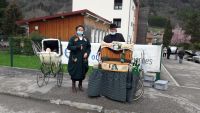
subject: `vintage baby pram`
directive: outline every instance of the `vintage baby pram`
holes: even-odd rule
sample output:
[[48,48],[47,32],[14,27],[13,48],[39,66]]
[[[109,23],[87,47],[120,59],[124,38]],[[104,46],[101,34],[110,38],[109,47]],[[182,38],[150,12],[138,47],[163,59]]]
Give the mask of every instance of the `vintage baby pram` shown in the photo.
[[37,74],[37,83],[39,87],[43,86],[45,84],[43,83],[48,84],[50,76],[55,77],[56,77],[57,81],[57,86],[61,87],[60,86],[62,85],[63,77],[63,68],[61,63],[62,47],[61,43],[59,39],[43,39],[42,42],[42,51],[36,53],[39,57],[41,62],[41,67],[40,67],[42,74]]

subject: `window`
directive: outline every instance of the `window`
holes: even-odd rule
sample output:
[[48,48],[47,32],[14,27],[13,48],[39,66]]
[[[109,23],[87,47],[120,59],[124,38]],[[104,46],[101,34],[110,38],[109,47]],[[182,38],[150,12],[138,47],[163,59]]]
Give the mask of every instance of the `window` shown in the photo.
[[98,43],[99,39],[99,30],[96,30],[95,39],[95,43]]
[[91,36],[91,42],[94,43],[95,39],[95,29],[92,29]]
[[122,0],[114,0],[114,9],[117,10],[122,10]]
[[105,30],[104,32],[103,30],[102,37],[102,41],[103,41],[106,34]]
[[113,23],[117,25],[118,28],[121,28],[121,19],[113,19]]
[[99,34],[99,44],[102,40],[103,36],[103,31],[100,31]]
[[35,30],[39,30],[39,26],[35,26]]

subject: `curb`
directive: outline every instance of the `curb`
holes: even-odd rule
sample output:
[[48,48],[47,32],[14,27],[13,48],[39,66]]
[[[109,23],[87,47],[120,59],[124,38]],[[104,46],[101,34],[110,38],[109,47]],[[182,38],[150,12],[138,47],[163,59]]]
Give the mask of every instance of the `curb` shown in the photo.
[[50,100],[50,104],[51,103],[59,105],[65,105],[78,108],[79,109],[91,110],[101,112],[103,111],[103,107],[101,106],[88,104],[86,103],[73,102],[68,100],[62,100],[59,99],[55,100]]
[[[8,66],[0,65],[0,69],[1,67],[5,68],[16,69],[21,70],[25,70],[34,71],[41,72],[41,70],[40,69],[36,69],[26,68],[16,67],[12,67]],[[64,72],[64,74],[69,75],[69,73],[68,72]],[[89,76],[87,73],[86,76]]]
[[135,113],[137,112],[132,112],[124,111],[116,109],[106,109],[102,106],[94,105],[86,103],[75,102],[68,100],[67,100],[55,99],[57,100],[51,99],[52,100],[48,99],[33,97],[31,96],[26,93],[14,93],[16,94],[9,92],[4,92],[0,91],[0,94],[5,95],[17,97],[28,99],[32,99],[38,101],[48,102],[52,104],[61,105],[65,105],[67,106],[76,108],[82,110],[86,110],[95,111],[101,113]]
[[18,97],[28,99],[33,99],[34,100],[47,102],[50,100],[46,99],[38,98],[32,97],[26,93],[15,93],[15,94],[10,92],[6,92],[2,91],[4,92],[0,91],[0,94],[5,95],[16,97]]
[[13,69],[25,70],[36,71],[41,71],[39,69],[35,69],[27,68],[16,67],[12,67],[8,66],[0,65],[0,67]]
[[0,94],[5,95],[11,96],[24,98],[28,99],[32,99],[34,100],[48,102],[52,104],[60,105],[64,105],[72,107],[79,109],[86,110],[96,111],[102,113],[104,112],[104,107],[102,106],[94,105],[85,103],[75,102],[68,100],[64,100],[58,99],[56,100],[52,99],[48,99],[33,97],[29,95],[26,93],[15,93],[0,91]]

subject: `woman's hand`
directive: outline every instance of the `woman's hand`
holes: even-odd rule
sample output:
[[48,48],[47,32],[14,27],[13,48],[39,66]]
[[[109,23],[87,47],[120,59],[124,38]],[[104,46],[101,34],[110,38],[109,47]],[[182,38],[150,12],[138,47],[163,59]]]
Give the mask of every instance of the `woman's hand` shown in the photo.
[[77,48],[81,50],[83,49],[83,45],[78,45]]
[[82,51],[83,47],[83,46],[82,43],[80,48]]
[[84,58],[87,58],[88,56],[88,54],[86,52],[84,55]]
[[112,42],[111,44],[110,42],[108,46],[110,47],[108,48],[110,48],[114,47],[113,46]]

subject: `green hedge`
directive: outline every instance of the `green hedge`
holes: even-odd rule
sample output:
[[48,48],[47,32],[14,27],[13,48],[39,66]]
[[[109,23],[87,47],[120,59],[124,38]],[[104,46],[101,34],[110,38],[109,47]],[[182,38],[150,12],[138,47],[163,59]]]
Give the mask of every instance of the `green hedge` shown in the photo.
[[190,45],[193,46],[193,50],[200,50],[200,43],[194,43]]
[[197,42],[195,43],[190,44],[192,43],[188,44],[190,43],[182,43],[178,45],[178,47],[182,47],[186,50],[200,50],[200,43]]
[[21,49],[22,49],[20,45],[21,41],[21,37],[15,37],[11,38],[11,44],[13,48],[13,53],[16,54],[21,54]]
[[24,42],[24,47],[22,49],[22,54],[27,55],[33,55],[34,53],[32,47],[31,39],[27,37],[23,38],[22,37],[23,44]]
[[41,42],[43,38],[42,37],[42,36],[35,32],[31,33],[29,37],[27,36],[23,37],[23,36],[12,37],[11,39],[12,39],[11,43],[13,44],[11,44],[13,48],[13,53],[15,54],[30,55],[34,55],[33,48],[32,49],[32,44],[31,40],[32,41],[35,43],[36,43],[40,44],[41,47],[41,43]]
[[32,32],[29,37],[30,37],[30,38],[35,44],[39,44],[40,46],[41,48],[41,45],[42,47],[41,42],[44,37],[42,36],[37,32]]

